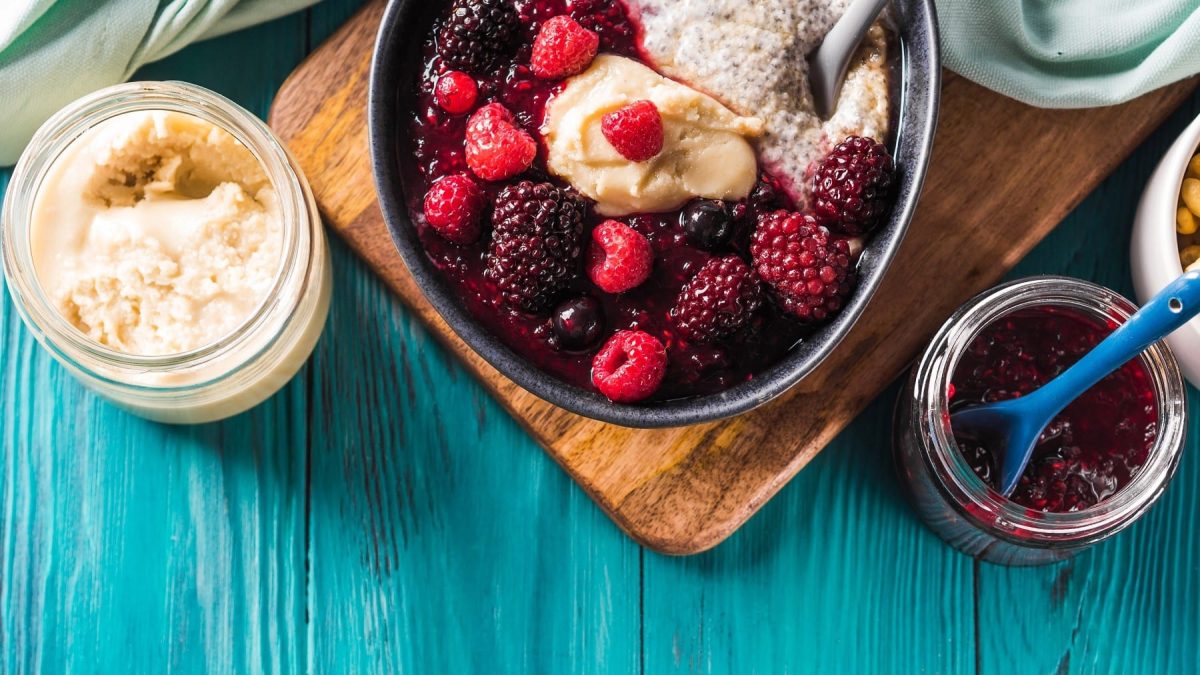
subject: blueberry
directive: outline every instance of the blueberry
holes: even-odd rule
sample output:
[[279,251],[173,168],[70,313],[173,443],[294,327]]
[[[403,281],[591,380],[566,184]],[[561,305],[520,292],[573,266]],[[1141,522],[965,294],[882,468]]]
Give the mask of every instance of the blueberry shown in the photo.
[[681,213],[681,225],[691,242],[698,247],[710,251],[716,250],[728,243],[733,233],[733,220],[724,202],[715,200],[698,200],[687,205]]
[[597,344],[604,330],[603,309],[597,300],[589,296],[580,296],[563,302],[556,307],[552,315],[552,326],[560,346],[565,349],[575,351],[587,349]]
[[763,212],[775,210],[783,207],[780,198],[779,193],[775,186],[769,181],[760,179],[753,188],[750,195],[747,200],[748,204],[755,210],[759,212]]

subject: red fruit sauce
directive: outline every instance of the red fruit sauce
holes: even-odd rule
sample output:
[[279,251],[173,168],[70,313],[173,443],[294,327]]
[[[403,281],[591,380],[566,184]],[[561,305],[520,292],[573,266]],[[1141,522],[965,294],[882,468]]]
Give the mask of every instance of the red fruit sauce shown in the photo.
[[[1035,511],[1066,512],[1087,508],[1109,498],[1127,484],[1145,463],[1158,435],[1158,414],[1153,385],[1145,366],[1136,358],[1092,387],[1057,416],[1041,435],[1030,462],[1010,500]],[[1066,308],[1044,307],[1019,310],[987,326],[974,340],[955,368],[950,394],[952,412],[971,405],[1015,398],[1032,392],[1076,362],[1115,328]],[[977,475],[991,487],[999,470],[989,450],[966,438],[956,437],[959,447]]]
[[[655,255],[652,276],[637,289],[618,295],[603,292],[588,280],[581,257],[580,275],[564,300],[587,294],[598,300],[603,309],[604,339],[621,329],[639,329],[657,337],[667,348],[670,360],[664,382],[650,400],[662,400],[716,393],[766,370],[815,329],[791,320],[773,306],[763,307],[749,327],[720,345],[689,344],[678,335],[667,317],[683,285],[710,257],[735,252],[749,262],[749,238],[759,213],[796,207],[776,179],[764,172],[749,199],[732,206],[737,228],[731,244],[711,253],[691,245],[680,225],[680,212],[638,215],[621,219],[649,239]],[[589,374],[598,345],[580,353],[558,348],[550,315],[531,315],[501,304],[494,284],[483,276],[489,235],[485,234],[475,245],[460,247],[441,239],[421,218],[421,197],[438,177],[467,170],[463,150],[466,115],[449,115],[435,102],[434,85],[447,68],[436,54],[431,33],[424,46],[424,62],[411,129],[411,143],[403,163],[410,210],[429,258],[448,277],[471,314],[521,356],[543,370],[581,388],[595,390]],[[494,75],[478,79],[478,107],[497,100],[513,112],[521,127],[532,132],[540,128],[546,104],[562,83],[535,78],[529,67],[532,44],[542,22],[565,12],[600,35],[600,50],[648,62],[638,44],[638,30],[622,3],[615,0],[517,0],[523,40],[512,59],[499,67]],[[526,178],[566,185],[546,172],[544,145],[530,170],[511,181],[483,184],[489,202],[507,183]],[[590,212],[581,244],[585,253],[593,227],[606,219]]]

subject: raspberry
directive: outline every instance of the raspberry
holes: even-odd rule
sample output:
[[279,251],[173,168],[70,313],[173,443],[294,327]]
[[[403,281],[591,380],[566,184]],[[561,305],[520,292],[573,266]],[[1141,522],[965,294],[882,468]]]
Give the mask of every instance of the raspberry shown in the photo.
[[646,100],[640,100],[602,116],[601,129],[603,135],[619,154],[631,161],[637,162],[649,160],[661,152],[664,142],[663,125],[661,115],[653,102]]
[[470,111],[475,105],[478,94],[478,85],[472,77],[460,71],[450,71],[441,76],[436,82],[434,95],[436,103],[444,110],[452,114],[461,114]]
[[489,127],[504,124],[515,126],[518,124],[514,115],[502,103],[494,102],[483,106],[473,114],[468,120],[466,131],[469,137],[472,127]]
[[466,161],[469,168],[480,178],[495,181],[507,179],[521,173],[531,165],[537,153],[537,145],[531,136],[518,126],[511,112],[499,103],[491,103],[481,108],[469,118],[466,129]]
[[485,206],[484,194],[472,178],[465,174],[453,174],[437,180],[430,188],[425,197],[423,206],[426,220],[442,237],[452,242],[464,245],[471,244],[479,238],[481,231],[480,222]]
[[813,212],[823,224],[831,229],[854,235],[864,234],[877,226],[887,211],[894,173],[893,160],[883,145],[865,137],[848,137],[818,164],[813,177]]
[[852,267],[852,257],[848,241],[834,236],[811,215],[785,211],[761,215],[752,239],[751,248],[755,268],[761,278],[772,286],[781,305],[786,311],[805,322],[823,321],[838,313],[852,290],[856,279]]
[[503,301],[531,312],[541,312],[578,276],[586,203],[570,190],[547,183],[537,183],[527,180],[504,188],[496,197],[492,217],[494,232],[489,248],[485,275],[496,283]]
[[517,12],[510,0],[455,0],[448,17],[437,32],[436,43],[437,52],[447,66],[475,75],[484,75],[495,69],[500,61],[512,53],[515,39],[518,34],[519,25]]
[[726,338],[744,327],[761,305],[763,298],[760,283],[748,265],[735,254],[710,260],[684,285],[670,314],[671,320],[685,338],[695,342],[710,343]]
[[643,400],[651,395],[658,389],[666,372],[667,354],[663,344],[650,334],[637,330],[621,330],[612,335],[592,361],[592,381],[599,391],[614,402],[629,403]]
[[587,272],[592,282],[601,289],[610,293],[620,293],[639,286],[649,277],[653,262],[653,251],[647,238],[624,223],[608,219],[592,230],[592,241],[588,249]]
[[582,72],[596,56],[600,40],[596,33],[583,27],[570,16],[561,15],[552,18],[544,23],[539,30],[534,42],[530,65],[535,75],[543,79],[560,79]]

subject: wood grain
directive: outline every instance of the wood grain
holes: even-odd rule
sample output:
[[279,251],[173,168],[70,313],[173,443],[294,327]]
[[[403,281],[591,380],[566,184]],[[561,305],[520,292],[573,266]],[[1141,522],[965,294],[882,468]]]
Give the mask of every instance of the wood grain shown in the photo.
[[[0,307],[0,492],[5,517],[0,528],[0,673],[293,673],[303,671],[309,650],[306,622],[306,450],[311,440],[306,419],[306,371],[262,406],[218,425],[170,428],[133,417],[85,390],[34,341],[4,294]],[[193,45],[185,58],[139,70],[139,80],[181,79],[214,88],[257,113],[264,114],[271,95],[261,83],[280,81],[307,52],[304,15],[296,15],[226,40]]]
[[[1200,598],[1200,465],[1194,452],[1200,433],[1200,392],[1188,387],[1188,447],[1177,474],[1159,504],[1126,531],[1085,554],[1063,564],[1023,571],[976,564],[974,596],[979,637],[976,674],[997,675],[1014,672],[1014,664],[1021,664],[1020,672],[1064,673],[1197,672],[1200,667],[1200,608],[1184,609],[1189,597]],[[1014,271],[1024,274],[1069,272],[1133,297],[1128,251],[1131,225],[1141,188],[1169,144],[1200,111],[1200,95],[1190,101],[1110,179],[1104,182],[1066,222],[1047,237]]]
[[1036,110],[949,74],[945,81],[940,125],[924,198],[895,264],[864,316],[840,348],[820,368],[777,401],[731,420],[678,429],[632,430],[585,419],[548,404],[505,379],[458,339],[422,296],[393,247],[373,197],[365,116],[370,52],[384,3],[378,0],[370,3],[297,69],[280,90],[270,115],[271,126],[285,139],[308,174],[327,222],[435,332],[567,472],[636,540],[659,551],[685,555],[713,547],[741,525],[807,463],[905,366],[944,317],[970,295],[994,283],[1049,231],[1197,86],[1194,80],[1163,89],[1122,106],[1082,111]]
[[[1130,530],[1065,565],[1030,570],[975,566],[920,525],[902,499],[890,462],[889,418],[897,387],[890,387],[731,539],[712,551],[685,559],[655,555],[626,538],[514,422],[473,376],[340,240],[333,241],[336,303],[314,358],[293,383],[259,409],[219,424],[181,430],[143,422],[96,398],[39,348],[0,288],[0,673],[564,673],[983,673],[1183,673],[1200,671],[1200,460],[1189,450],[1162,501]],[[1129,294],[1128,239],[1137,196],[1156,160],[1200,109],[1200,94],[1173,115],[1008,275],[1049,273],[1081,276]],[[305,13],[188,48],[136,76],[148,79],[186,79],[215,88],[260,115],[298,59],[349,17],[359,0],[324,0]],[[1200,414],[1188,426],[1189,447],[1200,437]],[[1200,395],[1191,391],[1188,405],[1200,411]]]

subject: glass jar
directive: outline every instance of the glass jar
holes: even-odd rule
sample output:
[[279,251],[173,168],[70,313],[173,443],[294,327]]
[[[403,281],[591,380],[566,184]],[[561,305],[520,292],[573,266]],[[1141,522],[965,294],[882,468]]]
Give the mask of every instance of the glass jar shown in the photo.
[[[82,383],[104,397],[140,416],[171,423],[199,423],[228,417],[255,406],[285,385],[310,356],[327,319],[332,282],[329,254],[315,200],[300,167],[262,121],[233,102],[207,89],[180,82],[143,82],[109,87],[68,105],[41,127],[17,164],[6,195],[0,227],[0,245],[5,275],[16,309],[37,340]],[[265,299],[237,327],[216,341],[184,353],[149,356],[124,353],[95,341],[66,320],[39,283],[35,268],[30,234],[38,191],[56,161],[72,143],[99,123],[128,112],[162,110],[192,115],[228,132],[257,158],[276,193],[283,226],[280,263]]]
[[1139,356],[1149,376],[1158,409],[1158,436],[1143,466],[1127,485],[1096,505],[1075,512],[1045,513],[1027,508],[1006,499],[979,479],[963,456],[950,428],[948,390],[955,368],[976,335],[995,320],[1022,309],[1043,306],[1061,306],[1097,319],[1124,322],[1138,309],[1135,304],[1109,289],[1081,280],[1045,276],[1014,281],[982,293],[961,307],[941,328],[915,366],[898,400],[894,420],[894,447],[899,475],[915,508],[925,523],[949,544],[978,559],[1009,565],[1038,565],[1064,559],[1115,534],[1131,524],[1154,503],[1174,475],[1184,442],[1186,407],[1184,384],[1175,358],[1163,341],[1155,344]]

